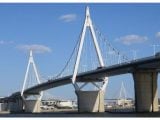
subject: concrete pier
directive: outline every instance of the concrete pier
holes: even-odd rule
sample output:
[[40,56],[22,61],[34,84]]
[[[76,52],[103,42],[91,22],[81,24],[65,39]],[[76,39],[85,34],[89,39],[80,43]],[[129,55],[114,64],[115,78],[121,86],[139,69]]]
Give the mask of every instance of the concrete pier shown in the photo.
[[136,70],[133,74],[135,90],[135,100],[136,104],[135,102],[136,111],[139,112],[157,112],[158,110],[158,96],[157,83],[157,79],[158,73],[156,71],[152,70]]
[[8,110],[11,112],[22,112],[23,110],[23,103],[22,99],[15,99],[15,101],[9,102],[8,105]]
[[78,111],[81,112],[103,112],[105,111],[104,106],[104,92],[102,91],[76,91],[77,96],[78,100]]
[[40,100],[25,100],[25,112],[37,113],[40,112],[40,108],[41,102]]

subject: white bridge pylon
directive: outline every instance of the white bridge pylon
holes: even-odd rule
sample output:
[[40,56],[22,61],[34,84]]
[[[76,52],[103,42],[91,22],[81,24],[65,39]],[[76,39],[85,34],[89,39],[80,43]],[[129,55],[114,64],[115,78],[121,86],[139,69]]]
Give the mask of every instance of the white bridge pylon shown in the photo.
[[[28,63],[27,68],[25,75],[25,76],[22,89],[21,91],[21,95],[23,99],[24,97],[25,99],[24,92],[26,85],[26,83],[28,79],[29,75],[29,70],[32,64],[33,68],[33,71],[35,75],[37,83],[40,84],[41,83],[40,80],[36,66],[34,61],[33,56],[32,50],[30,50],[30,54]],[[43,96],[43,92],[40,92],[40,95],[38,99],[41,100],[42,96]]]
[[[85,35],[87,29],[88,27],[91,33],[92,37],[92,38],[96,51],[96,52],[100,66],[100,67],[104,67],[104,62],[102,57],[101,50],[100,50],[98,42],[96,36],[93,26],[92,21],[90,15],[89,8],[87,5],[86,12],[85,21],[83,27],[82,33],[81,35],[80,42],[78,50],[78,53],[76,57],[76,61],[74,67],[73,75],[72,79],[72,83],[77,91],[84,87],[87,83],[84,83],[80,88],[76,82],[76,78],[78,71],[80,60],[83,47]],[[105,91],[105,89],[108,83],[108,77],[104,77],[103,79],[103,83],[102,86],[98,87],[98,85],[97,84],[92,82],[93,84],[94,85],[100,89],[101,90]]]

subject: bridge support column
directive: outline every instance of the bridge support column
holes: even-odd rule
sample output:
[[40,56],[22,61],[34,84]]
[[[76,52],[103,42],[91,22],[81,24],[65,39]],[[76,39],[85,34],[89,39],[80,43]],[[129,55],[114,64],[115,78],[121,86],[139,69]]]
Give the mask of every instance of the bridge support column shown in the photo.
[[40,100],[25,100],[25,112],[37,113],[40,112],[40,108],[41,102]]
[[23,110],[23,103],[22,99],[15,99],[14,101],[10,102],[8,102],[8,110],[11,112],[22,112]]
[[103,112],[105,111],[104,106],[104,92],[101,90],[97,91],[76,91],[78,102],[78,111],[81,112]]
[[157,79],[158,73],[156,71],[152,70],[153,71],[149,70],[138,70],[133,73],[134,82],[135,86],[135,103],[136,111],[139,112],[154,112],[158,111],[158,98],[157,83]]

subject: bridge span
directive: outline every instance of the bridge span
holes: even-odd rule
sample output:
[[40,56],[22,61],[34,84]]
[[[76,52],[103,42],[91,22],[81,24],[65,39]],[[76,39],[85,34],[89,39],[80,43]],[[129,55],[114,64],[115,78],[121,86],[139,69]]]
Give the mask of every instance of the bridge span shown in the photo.
[[[98,68],[94,70],[85,72],[77,75],[77,81],[80,82],[102,82],[102,80],[101,78],[108,76],[108,77],[113,76],[130,73],[132,73],[140,69],[143,70],[143,69],[147,70],[151,70],[153,69],[157,71],[158,73],[160,70],[160,56],[150,56],[152,57],[143,58],[135,60],[133,60],[129,62],[118,64],[106,67]],[[72,84],[71,78],[72,80],[72,75],[70,75],[68,76],[56,79],[48,79],[48,81],[34,86],[29,88],[24,91],[24,94],[29,95],[35,94],[39,94],[42,91],[57,87],[69,84]],[[17,91],[7,98],[13,98],[21,96],[20,93],[20,91]]]
[[[73,74],[63,77],[50,79],[46,82],[40,83],[38,73],[33,59],[32,52],[30,52],[30,57],[25,77],[22,91],[14,93],[8,97],[0,99],[0,101],[11,101],[11,110],[16,111],[20,111],[25,109],[27,111],[35,112],[38,110],[35,110],[40,103],[41,96],[43,91],[53,88],[69,84],[73,84],[77,96],[78,104],[78,112],[104,112],[104,97],[105,89],[108,83],[108,77],[113,76],[129,73],[133,75],[134,82],[135,96],[135,106],[137,112],[158,112],[158,96],[157,83],[158,73],[160,69],[160,57],[159,53],[154,56],[144,58],[125,62],[109,66],[105,66],[99,46],[95,33],[91,18],[90,17],[89,8],[87,7],[86,11],[85,22],[83,26],[82,32],[79,43],[78,50],[76,57],[76,61],[74,67]],[[95,49],[99,64],[99,68],[85,72],[79,73],[78,72],[79,65],[84,41],[85,33],[88,27],[92,36]],[[28,71],[30,65],[34,65],[33,66],[38,84],[29,88],[25,89],[25,84],[27,80]],[[98,90],[85,91],[81,89],[90,81],[94,86],[98,88]],[[36,102],[29,101],[25,98],[32,95],[40,95]],[[97,86],[96,82],[101,82],[102,84],[101,86]],[[84,84],[81,86],[77,85],[80,81]],[[119,57],[119,51],[118,54]],[[16,105],[16,110],[15,108]]]
[[[98,68],[95,70],[90,71],[78,74],[77,77],[77,81],[80,82],[102,82],[102,78],[107,76],[108,77],[122,74],[131,73],[135,72],[140,69],[150,70],[153,69],[159,72],[160,68],[160,56],[151,56],[153,57],[149,57],[136,60],[131,61],[127,63],[124,63],[111,66],[100,68]],[[72,80],[72,75],[71,75],[69,76],[68,76],[56,79],[49,79],[48,82],[42,83],[25,90],[24,93],[25,94],[37,94],[41,91],[42,91],[57,87],[72,83],[71,78]]]
[[[140,79],[136,79],[134,76],[135,73],[140,70],[145,71],[148,73],[152,72],[153,71],[156,73],[158,73],[160,69],[160,56],[153,56],[149,57],[135,60],[129,62],[118,64],[106,67],[98,68],[95,70],[90,71],[78,74],[77,77],[77,82],[101,82],[103,81],[102,78],[108,76],[106,77],[129,73],[133,74],[134,80],[135,85],[136,83],[141,81]],[[53,88],[69,84],[72,84],[72,75],[68,76],[56,79],[48,79],[48,81],[34,86],[25,90],[23,94],[27,96],[39,94],[42,90],[43,91]],[[20,92],[15,92],[17,93],[13,93],[11,96],[1,99],[1,101],[7,100],[11,100],[11,101],[18,98],[21,98],[21,96]],[[143,102],[147,100],[146,98],[140,98],[145,100],[141,102]],[[137,90],[135,86],[135,94]],[[153,84],[148,85],[151,86],[153,86]],[[149,96],[149,92],[144,94],[148,94]],[[145,86],[145,83],[141,83],[144,84]],[[156,81],[156,79],[153,80]],[[141,96],[142,97],[145,95]]]

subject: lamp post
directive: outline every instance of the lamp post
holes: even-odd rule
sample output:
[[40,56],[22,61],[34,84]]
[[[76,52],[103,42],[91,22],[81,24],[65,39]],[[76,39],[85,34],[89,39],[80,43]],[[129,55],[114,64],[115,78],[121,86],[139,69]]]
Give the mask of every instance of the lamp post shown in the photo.
[[153,48],[153,53],[155,56],[156,52],[156,47],[159,47],[160,45],[156,44],[151,45]]

